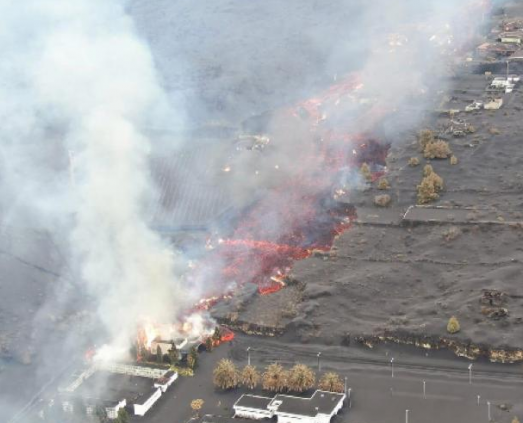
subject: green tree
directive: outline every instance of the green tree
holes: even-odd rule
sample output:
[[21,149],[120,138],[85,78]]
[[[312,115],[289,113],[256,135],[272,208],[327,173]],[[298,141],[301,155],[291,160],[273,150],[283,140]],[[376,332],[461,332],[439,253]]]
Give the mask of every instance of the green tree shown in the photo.
[[219,326],[216,326],[215,330],[212,336],[212,339],[217,342],[219,342],[221,339],[221,334],[222,336],[221,330]]
[[106,423],[108,422],[108,418],[107,413],[104,407],[102,406],[97,406],[95,410],[95,415],[98,419],[100,423]]
[[161,348],[158,344],[156,352],[156,359],[157,363],[162,363],[163,359],[162,361],[163,357]]
[[208,337],[205,341],[206,350],[209,352],[211,352],[213,349],[213,339],[212,337]]
[[234,363],[231,360],[223,359],[218,362],[216,367],[213,372],[213,382],[215,386],[219,388],[224,390],[236,388],[239,382],[239,378],[238,371]]
[[287,383],[288,390],[289,389],[296,392],[303,392],[313,387],[315,383],[316,377],[314,371],[309,367],[303,364],[298,363],[290,369],[288,376]]
[[171,347],[168,353],[170,361],[172,365],[176,365],[178,363],[179,359],[179,353],[177,348],[174,342],[173,342]]
[[118,412],[117,418],[113,421],[116,423],[129,423],[130,419],[130,418],[129,414],[125,408],[121,408]]
[[198,361],[198,352],[196,348],[196,347],[193,346],[190,350],[187,359],[187,363],[189,367],[189,368],[194,369],[197,367]]

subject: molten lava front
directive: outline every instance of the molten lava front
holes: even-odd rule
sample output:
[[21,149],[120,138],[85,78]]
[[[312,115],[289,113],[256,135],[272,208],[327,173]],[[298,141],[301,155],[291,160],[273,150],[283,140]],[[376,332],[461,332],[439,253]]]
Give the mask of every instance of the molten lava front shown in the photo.
[[[356,213],[352,206],[336,201],[334,188],[345,173],[357,171],[362,163],[368,163],[373,173],[373,180],[384,174],[388,146],[363,133],[353,133],[347,130],[329,127],[328,112],[343,107],[345,103],[354,104],[356,93],[363,87],[357,75],[353,75],[331,87],[319,96],[305,101],[288,110],[283,111],[287,126],[308,125],[310,136],[304,143],[304,148],[296,150],[292,161],[299,171],[293,176],[268,192],[252,206],[245,211],[229,237],[218,241],[210,253],[197,267],[191,277],[198,278],[210,277],[218,295],[212,295],[218,300],[223,294],[232,296],[234,288],[247,282],[256,283],[260,294],[269,294],[282,289],[294,261],[309,257],[313,250],[329,251],[336,236],[351,226]],[[389,112],[384,108],[374,105],[359,117],[363,130],[372,128]]]

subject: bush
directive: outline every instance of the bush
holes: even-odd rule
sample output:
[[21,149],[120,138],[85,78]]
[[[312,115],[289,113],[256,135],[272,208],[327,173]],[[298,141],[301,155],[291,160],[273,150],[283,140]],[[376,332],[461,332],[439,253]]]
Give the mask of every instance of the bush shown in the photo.
[[380,190],[386,190],[390,188],[390,185],[387,179],[386,178],[382,178],[378,181],[377,188]]
[[369,165],[367,163],[363,163],[361,166],[360,171],[361,174],[366,181],[370,181],[372,178],[372,176]]
[[457,165],[458,163],[458,158],[454,155],[453,154],[450,158],[450,164],[453,165]]
[[443,188],[443,179],[433,171],[431,165],[426,165],[424,171],[427,175],[422,179],[421,184],[417,186],[417,200],[418,204],[426,204],[438,199],[439,197],[439,193]]
[[433,184],[436,191],[437,192],[441,191],[443,188],[443,180],[439,175],[434,172],[431,173],[431,174],[426,177],[429,181]]
[[457,227],[454,226],[447,229],[443,231],[442,236],[444,240],[448,242],[453,240],[455,239],[461,235],[461,230]]
[[421,148],[421,151],[424,151],[426,146],[430,143],[435,141],[434,132],[430,130],[426,129],[419,132],[418,138],[419,144]]
[[460,325],[458,320],[456,317],[452,316],[449,320],[447,325],[447,329],[448,333],[453,334],[454,334],[460,331]]
[[428,176],[433,173],[434,173],[433,168],[431,165],[427,164],[426,166],[425,164],[423,171],[423,175],[424,177]]
[[418,166],[420,163],[419,159],[416,157],[411,157],[408,162],[408,165],[412,167]]
[[445,159],[449,157],[452,153],[448,143],[439,139],[438,141],[434,141],[429,143],[424,147],[423,154],[425,158],[430,159]]
[[383,194],[385,195],[378,195],[374,197],[374,203],[376,206],[383,207],[387,207],[391,202],[391,196],[387,194]]
[[492,127],[490,128],[489,129],[489,133],[492,135],[497,135],[501,134],[501,132],[498,128]]

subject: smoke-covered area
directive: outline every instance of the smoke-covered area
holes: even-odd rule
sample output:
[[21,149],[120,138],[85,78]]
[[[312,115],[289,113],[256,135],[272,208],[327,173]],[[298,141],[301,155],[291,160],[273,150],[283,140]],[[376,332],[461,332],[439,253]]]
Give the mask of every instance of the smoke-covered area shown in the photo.
[[[36,252],[33,234],[22,236],[15,249],[6,236],[1,249],[11,254],[2,265],[5,276],[2,286],[10,305],[0,304],[5,327],[17,312],[15,304],[25,307],[34,292],[38,299],[23,318],[31,322],[21,326],[28,339],[41,345],[36,352],[38,387],[48,380],[59,353],[45,345],[61,338],[70,357],[82,350],[94,327],[101,330],[97,342],[107,342],[124,353],[141,317],[164,323],[172,321],[202,295],[215,294],[245,281],[245,274],[230,272],[230,258],[211,255],[181,284],[188,260],[151,228],[163,192],[179,183],[190,184],[189,201],[203,202],[224,190],[237,213],[223,226],[213,221],[212,232],[235,239],[288,244],[305,222],[309,229],[294,247],[307,248],[319,244],[325,219],[309,219],[310,199],[316,212],[324,210],[324,198],[340,179],[347,188],[359,182],[352,169],[358,161],[346,159],[341,167],[331,169],[332,156],[319,154],[325,133],[336,131],[350,137],[331,137],[331,149],[343,150],[361,134],[385,143],[402,141],[406,130],[414,130],[422,111],[434,102],[434,95],[448,84],[455,52],[466,45],[481,22],[484,5],[466,0],[396,1],[282,1],[249,2],[234,0],[216,2],[174,1],[33,0],[17,6],[7,0],[0,3],[4,24],[0,30],[0,42],[3,58],[0,64],[0,108],[3,124],[0,134],[2,234],[38,233],[46,239]],[[239,148],[237,135],[251,131],[267,133],[271,142],[262,150]],[[193,129],[211,122],[234,128],[234,136],[208,135],[203,142]],[[302,115],[297,104],[318,95],[322,100],[319,124],[312,115]],[[176,228],[192,209],[183,204],[184,214],[171,212],[183,206],[176,199],[165,205],[176,220],[167,223]],[[157,161],[172,162],[182,163],[166,178],[160,175]],[[260,255],[251,244],[230,251],[251,259]],[[350,80],[350,89],[328,96],[329,87]],[[273,271],[255,259],[249,262],[252,271]],[[185,152],[204,150],[188,163],[184,162]],[[66,324],[59,316],[74,316]],[[245,218],[257,224],[244,226]],[[164,129],[173,133],[158,135]]]

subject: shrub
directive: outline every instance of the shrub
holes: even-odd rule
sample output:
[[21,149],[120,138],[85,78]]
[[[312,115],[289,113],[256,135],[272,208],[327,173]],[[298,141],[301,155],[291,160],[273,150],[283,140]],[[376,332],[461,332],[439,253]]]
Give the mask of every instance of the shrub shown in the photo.
[[453,154],[450,158],[450,164],[453,165],[457,165],[458,163],[458,158],[454,155]]
[[455,239],[460,235],[461,235],[461,230],[457,227],[453,226],[443,231],[442,235],[445,241],[449,242]]
[[340,393],[344,391],[344,385],[339,375],[333,372],[329,372],[324,374],[319,382],[318,387],[321,390],[332,392],[336,392]]
[[233,362],[231,360],[223,359],[218,362],[217,366],[213,372],[213,382],[215,386],[221,389],[225,390],[235,388],[238,386],[239,381],[239,377],[237,369]]
[[297,364],[292,367],[288,374],[287,385],[288,389],[297,392],[303,392],[313,387],[314,386],[316,377],[314,371],[309,367],[303,364]]
[[418,166],[420,162],[418,158],[416,157],[411,157],[408,162],[408,165],[412,167]]
[[361,166],[360,171],[361,174],[366,181],[370,181],[372,178],[372,176],[369,165],[367,163],[363,163]]
[[443,180],[439,175],[434,172],[431,173],[431,174],[426,177],[429,181],[433,184],[436,191],[437,192],[441,191],[443,188]]
[[421,150],[422,151],[424,151],[426,146],[430,143],[435,141],[434,132],[430,130],[426,129],[419,132],[418,139]]
[[391,196],[387,194],[383,194],[385,195],[378,195],[374,197],[374,204],[380,207],[386,207],[390,204],[391,200]]
[[452,316],[449,320],[447,326],[447,330],[450,334],[454,334],[460,331],[460,325],[458,319],[454,316]]
[[196,412],[197,414],[201,410],[204,404],[204,400],[202,399],[195,399],[191,401],[190,405],[192,410]]
[[387,179],[385,178],[380,178],[379,182],[378,180],[377,188],[380,190],[386,190],[390,188],[390,185]]
[[516,415],[512,420],[512,423],[520,423],[520,421]]
[[452,153],[448,143],[439,139],[438,141],[434,141],[427,144],[424,149],[423,152],[424,157],[428,159],[445,159],[449,157]]
[[417,186],[417,200],[418,204],[426,204],[431,202],[439,198],[439,196],[436,191],[433,183],[426,177],[422,180],[420,185]]
[[433,169],[434,168],[430,165],[428,164],[424,166],[423,172],[423,176],[428,176],[434,172]]
[[439,198],[439,193],[443,188],[443,179],[433,171],[431,166],[427,165],[424,170],[425,176],[417,187],[417,200],[418,204],[426,204],[431,202]]
[[492,135],[497,135],[501,134],[501,132],[498,128],[492,127],[490,128],[489,129],[489,133]]

